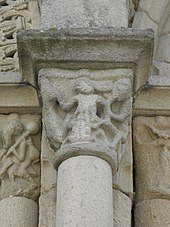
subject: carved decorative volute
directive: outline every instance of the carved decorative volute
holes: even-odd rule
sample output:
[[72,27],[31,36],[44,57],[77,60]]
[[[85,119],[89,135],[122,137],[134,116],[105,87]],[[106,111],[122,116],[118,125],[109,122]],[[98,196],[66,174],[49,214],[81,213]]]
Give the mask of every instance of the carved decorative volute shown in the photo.
[[1,114],[1,130],[0,137],[1,141],[0,156],[0,199],[5,198],[11,196],[22,196],[33,199],[33,200],[37,200],[40,190],[40,159],[39,161],[40,153],[40,141],[36,139],[40,131],[40,118],[36,117],[30,119],[30,115],[25,115],[11,114],[7,116]]
[[55,149],[56,153],[55,167],[58,168],[59,164],[66,159],[78,155],[86,155],[97,156],[102,158],[109,162],[114,173],[116,172],[126,149],[127,141],[130,130],[129,128],[129,124],[131,113],[131,71],[127,70],[128,73],[122,77],[115,75],[113,70],[108,70],[104,71],[100,70],[93,71],[87,70],[71,71],[73,70],[59,70],[55,69],[50,71],[40,70],[40,84],[43,98],[44,118],[44,122],[47,134],[51,147]]

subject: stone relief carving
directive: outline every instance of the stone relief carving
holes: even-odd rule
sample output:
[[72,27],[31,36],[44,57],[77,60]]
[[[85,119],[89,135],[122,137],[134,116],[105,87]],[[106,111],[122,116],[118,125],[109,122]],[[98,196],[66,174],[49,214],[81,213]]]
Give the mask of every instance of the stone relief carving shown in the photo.
[[41,78],[41,85],[45,113],[45,125],[50,143],[52,147],[60,151],[61,150],[73,146],[74,148],[79,146],[78,150],[82,150],[80,147],[83,143],[84,149],[90,144],[95,146],[97,144],[108,149],[110,153],[115,153],[116,157],[116,162],[120,163],[124,153],[129,132],[129,117],[131,113],[131,80],[128,78],[115,78],[112,80],[99,80],[88,78],[88,75],[81,74],[79,78],[73,79],[68,79],[68,88],[66,83],[65,86],[69,89],[64,91],[64,87],[59,80],[56,87],[54,80],[49,78]]
[[[29,29],[33,28],[32,21],[30,5],[29,1],[21,0],[1,0],[0,3],[0,53],[1,51],[0,58],[0,71],[14,71],[18,70],[17,46],[16,41],[16,33],[24,29]],[[36,17],[38,16],[34,15],[36,19]]]
[[18,114],[10,114],[6,120],[6,125],[2,128],[1,135],[0,163],[0,197],[4,197],[12,195],[17,195],[29,197],[36,199],[39,193],[40,163],[39,159],[40,153],[39,149],[35,145],[33,139],[34,136],[37,135],[40,130],[40,126],[39,119],[32,119],[34,120],[26,119],[26,120]]
[[[170,196],[170,181],[169,183],[170,175],[170,132],[170,117],[157,116],[159,117],[140,117],[136,118],[134,123],[135,127],[134,135],[135,139],[134,145],[135,145],[135,158],[138,163],[136,164],[137,168],[137,175],[140,175],[139,179],[145,180],[145,188],[142,187],[142,181],[139,190],[139,200],[144,196],[154,198],[158,196],[163,198],[166,196]],[[139,155],[141,156],[139,160],[136,159]],[[144,163],[139,163],[139,161],[142,162]]]

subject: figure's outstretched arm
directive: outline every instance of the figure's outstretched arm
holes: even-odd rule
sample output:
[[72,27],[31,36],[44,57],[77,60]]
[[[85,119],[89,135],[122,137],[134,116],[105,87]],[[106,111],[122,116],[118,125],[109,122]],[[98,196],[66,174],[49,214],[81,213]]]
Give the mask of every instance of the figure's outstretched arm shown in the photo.
[[21,140],[20,143],[20,145],[18,149],[19,149],[18,153],[16,149],[18,146],[19,145],[15,146],[15,144],[10,148],[6,156],[8,156],[13,153],[15,157],[17,157],[20,162],[21,162],[25,159],[26,151],[26,146],[27,146],[25,141],[23,140]]
[[65,112],[69,112],[77,102],[76,98],[73,97],[73,98],[66,100],[59,101],[61,102],[59,104],[60,106]]

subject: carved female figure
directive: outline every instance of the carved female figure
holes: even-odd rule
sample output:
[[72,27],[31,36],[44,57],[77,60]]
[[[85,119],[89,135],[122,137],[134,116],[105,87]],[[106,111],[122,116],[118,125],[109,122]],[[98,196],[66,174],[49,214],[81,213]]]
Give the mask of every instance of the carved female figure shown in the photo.
[[81,79],[76,80],[75,85],[75,89],[78,94],[72,98],[70,99],[68,103],[63,103],[61,104],[63,109],[66,110],[70,109],[76,104],[78,105],[77,106],[76,110],[70,120],[68,124],[69,133],[67,137],[65,142],[68,141],[73,143],[82,141],[87,142],[91,142],[95,140],[95,136],[93,132],[93,131],[98,129],[101,124],[103,123],[103,119],[101,119],[98,115],[98,110],[99,112],[98,106],[101,105],[105,106],[104,102],[105,100],[100,95],[96,94],[94,94],[94,90],[95,90],[91,81],[83,78]]

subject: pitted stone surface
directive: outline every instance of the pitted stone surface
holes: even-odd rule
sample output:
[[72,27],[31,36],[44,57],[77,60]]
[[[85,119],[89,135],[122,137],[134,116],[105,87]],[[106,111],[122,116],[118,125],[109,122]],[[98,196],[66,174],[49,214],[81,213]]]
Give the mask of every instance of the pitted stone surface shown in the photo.
[[0,190],[0,199],[2,199],[11,196],[22,196],[36,200],[38,199],[40,192],[40,129],[40,115],[21,115],[14,113],[9,115],[0,115],[0,178],[1,185]]
[[23,83],[19,84],[15,82],[15,84],[13,84],[13,81],[8,81],[7,77],[5,80],[5,77],[3,82],[1,79],[0,78],[0,82],[2,81],[2,84],[0,84],[0,112],[6,114],[13,113],[11,112],[18,113],[41,113],[41,109],[40,104],[36,90],[31,86],[30,85],[26,85]]
[[102,27],[128,27],[128,4],[126,0],[118,0],[120,1],[112,0],[113,1],[107,0],[62,0],[54,1],[56,0],[49,1],[49,0],[42,3],[41,26],[42,29],[48,29],[73,28]]
[[[43,100],[44,123],[49,143],[56,153],[55,168],[57,169],[60,163],[69,158],[80,155],[87,155],[99,157],[107,161],[110,165],[114,174],[117,174],[114,182],[117,186],[127,193],[133,193],[132,179],[131,131],[129,126],[131,121],[131,96],[132,70],[87,70],[85,69],[79,70],[43,69],[39,72],[39,79]],[[120,182],[126,182],[124,185]]]
[[170,225],[170,202],[169,200],[161,199],[153,199],[155,200],[150,200],[144,201],[136,205],[135,212],[135,226],[140,227],[169,227]]
[[136,172],[136,203],[146,199],[156,199],[154,198],[170,199],[170,147],[170,117],[160,116],[155,117],[135,117],[133,126],[134,132],[134,160]]
[[131,227],[131,218],[132,200],[130,198],[121,192],[117,190],[113,190],[113,226],[116,227]]
[[112,185],[112,172],[110,167],[108,163],[103,160],[96,157],[88,156],[79,156],[68,159],[61,164],[58,171],[57,192],[57,207],[56,226],[61,227],[65,226],[70,227],[80,226],[97,227],[101,226],[104,227],[113,227],[113,208]]
[[16,34],[21,30],[33,28],[34,29],[39,27],[39,15],[40,17],[37,1],[22,1],[18,0],[12,1],[4,0],[0,2],[0,57],[0,72],[13,71],[19,71],[18,59]]
[[20,60],[20,66],[25,80],[34,85],[37,83],[36,72],[42,68],[53,68],[57,67],[65,69],[83,69],[83,68],[95,70],[118,68],[129,68],[133,70],[135,74],[134,91],[138,90],[146,82],[150,68],[150,63],[153,40],[153,32],[150,30],[143,30],[119,28],[105,28],[99,29],[90,28],[84,29],[39,30],[41,31],[33,30],[26,31],[18,33],[18,49]]
[[50,150],[49,146],[45,133],[45,127],[43,127],[42,137],[41,152],[41,194],[39,200],[39,227],[55,227],[56,225],[56,187],[57,175],[57,171],[54,169],[53,164],[55,157],[55,153],[51,148]]
[[22,197],[9,197],[5,199],[0,201],[0,226],[3,227],[9,227],[13,226],[18,227],[37,227],[38,225],[38,207],[37,203],[30,199],[29,199]]
[[[39,227],[56,227],[56,188],[54,187],[43,193],[42,193],[40,198],[39,201]],[[49,177],[50,179],[50,176]]]

